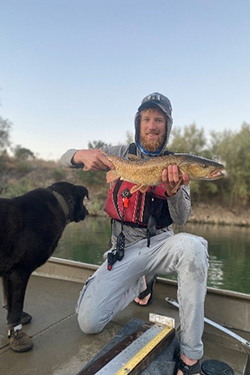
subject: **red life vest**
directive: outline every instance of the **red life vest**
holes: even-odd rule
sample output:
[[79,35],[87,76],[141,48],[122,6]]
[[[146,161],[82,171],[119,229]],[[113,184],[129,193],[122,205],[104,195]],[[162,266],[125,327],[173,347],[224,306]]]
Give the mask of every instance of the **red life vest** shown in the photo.
[[105,206],[105,210],[111,218],[115,219],[129,225],[143,227],[147,227],[149,217],[152,216],[156,219],[156,227],[161,228],[169,226],[173,222],[169,212],[167,200],[165,196],[165,189],[163,184],[155,187],[149,187],[145,193],[141,193],[140,191],[136,191],[129,199],[125,199],[123,192],[129,191],[134,184],[127,182],[128,181],[117,180],[111,187],[109,191]]

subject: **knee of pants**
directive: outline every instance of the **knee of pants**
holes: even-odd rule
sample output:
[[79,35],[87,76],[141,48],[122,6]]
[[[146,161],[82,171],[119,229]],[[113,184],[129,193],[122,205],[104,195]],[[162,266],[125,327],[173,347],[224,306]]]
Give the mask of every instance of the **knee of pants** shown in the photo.
[[188,269],[190,273],[196,273],[197,271],[200,275],[200,272],[203,271],[205,275],[208,267],[208,261],[207,242],[204,238],[192,235],[186,234],[188,235],[183,235],[182,242],[183,242],[181,255],[181,259],[184,263],[184,264],[188,265]]
[[80,308],[78,315],[78,322],[81,330],[86,334],[96,334],[100,332],[101,332],[105,325],[100,321],[100,316],[98,317],[94,312],[92,313],[91,314],[86,312],[85,314]]

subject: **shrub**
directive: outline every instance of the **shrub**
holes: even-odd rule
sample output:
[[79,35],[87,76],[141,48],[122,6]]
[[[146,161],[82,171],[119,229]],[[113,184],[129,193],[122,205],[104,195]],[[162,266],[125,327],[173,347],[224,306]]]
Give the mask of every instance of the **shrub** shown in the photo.
[[12,198],[24,194],[33,189],[33,188],[30,184],[29,180],[25,179],[16,183],[11,183],[7,185],[6,191],[4,195],[7,198]]

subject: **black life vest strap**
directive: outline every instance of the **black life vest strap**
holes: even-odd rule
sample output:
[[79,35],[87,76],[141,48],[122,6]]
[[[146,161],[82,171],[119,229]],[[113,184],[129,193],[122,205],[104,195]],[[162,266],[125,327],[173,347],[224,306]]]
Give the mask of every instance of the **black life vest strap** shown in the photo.
[[133,155],[137,155],[137,148],[135,143],[130,143],[129,146],[128,153]]

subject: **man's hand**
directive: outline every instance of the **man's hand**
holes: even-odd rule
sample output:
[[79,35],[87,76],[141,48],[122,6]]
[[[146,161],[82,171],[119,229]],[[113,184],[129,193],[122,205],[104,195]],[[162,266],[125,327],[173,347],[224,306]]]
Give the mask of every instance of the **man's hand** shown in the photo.
[[103,150],[99,149],[89,149],[85,150],[79,150],[74,154],[73,161],[77,164],[83,163],[84,165],[83,170],[86,171],[90,170],[99,171],[105,171],[107,168],[114,169],[114,167],[112,163],[106,158],[105,153]]
[[162,175],[162,180],[165,186],[166,194],[169,198],[170,197],[176,194],[179,189],[181,185],[188,185],[190,181],[189,176],[188,174],[182,174],[182,176],[179,176],[179,170],[177,165],[169,165],[168,168],[163,170]]

